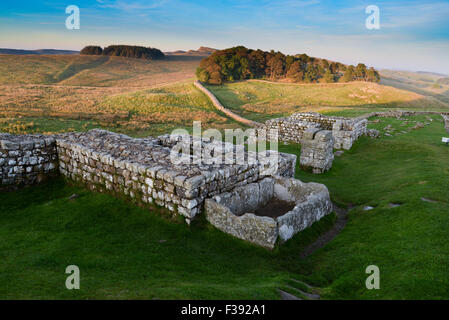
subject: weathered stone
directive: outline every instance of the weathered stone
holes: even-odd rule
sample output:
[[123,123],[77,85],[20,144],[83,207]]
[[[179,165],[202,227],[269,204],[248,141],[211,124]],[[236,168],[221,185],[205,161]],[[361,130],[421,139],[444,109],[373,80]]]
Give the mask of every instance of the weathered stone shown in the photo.
[[315,128],[311,129],[307,129],[303,137],[301,149],[300,162],[302,168],[311,168],[314,173],[321,173],[327,171],[331,168],[334,157],[333,150],[334,140],[331,131],[325,130],[318,130]]
[[[266,178],[258,183],[259,197],[257,202],[250,210],[241,202],[243,194],[254,194],[254,183],[243,187],[237,188],[232,192],[218,195],[205,201],[205,207],[206,219],[217,228],[238,238],[269,248],[273,248],[278,238],[282,241],[288,240],[295,234],[310,226],[332,211],[332,206],[327,188],[323,185],[314,183],[303,183],[295,178]],[[294,209],[276,218],[258,216],[253,213],[260,207],[266,205],[267,201],[274,198],[295,204]]]

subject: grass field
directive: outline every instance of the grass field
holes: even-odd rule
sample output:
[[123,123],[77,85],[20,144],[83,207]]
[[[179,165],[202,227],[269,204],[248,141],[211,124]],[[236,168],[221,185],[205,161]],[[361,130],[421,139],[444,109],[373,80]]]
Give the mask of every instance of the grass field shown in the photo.
[[45,133],[75,130],[85,130],[95,127],[99,127],[136,136],[156,135],[169,132],[177,127],[190,128],[193,120],[202,121],[204,127],[235,127],[236,124],[214,109],[209,100],[192,85],[195,70],[201,58],[195,57],[169,57],[162,61],[154,61],[116,57],[76,56],[22,56],[0,55],[0,130],[12,133]]
[[[236,123],[214,109],[210,101],[192,85],[195,70],[201,57],[168,56],[166,60],[160,61],[114,57],[69,55],[31,56],[0,55],[0,130],[12,133],[50,133],[77,130],[85,130],[98,127],[135,136],[157,135],[170,132],[175,128],[190,128],[193,120],[202,121],[204,127],[230,128],[237,127]],[[260,121],[301,111],[316,111],[331,114],[354,116],[367,112],[392,108],[442,110],[448,111],[449,107],[435,92],[425,91],[425,95],[415,92],[369,83],[294,85],[249,81],[209,87],[224,105],[239,114],[253,120]],[[411,74],[408,78],[430,85],[435,79],[428,75]],[[387,73],[384,81],[398,83],[406,77],[401,73]]]
[[286,116],[296,112],[311,111],[334,114],[359,115],[374,111],[383,111],[394,108],[424,110],[449,110],[449,106],[438,100],[429,98],[413,92],[373,83],[357,82],[345,84],[338,83],[334,84],[300,84],[270,83],[259,81],[247,81],[215,86],[211,85],[207,86],[227,108],[249,119],[262,122],[268,119]]
[[[334,201],[340,205],[356,206],[349,212],[347,226],[333,241],[304,260],[299,257],[303,247],[332,224],[334,216],[330,216],[272,252],[251,245],[220,232],[200,220],[189,226],[166,221],[160,211],[147,211],[106,195],[89,192],[57,180],[46,185],[0,195],[0,298],[123,299],[139,298],[154,299],[198,298],[211,299],[268,299],[279,298],[276,288],[290,290],[286,285],[296,285],[290,279],[297,279],[316,286],[324,299],[449,299],[449,243],[447,239],[449,203],[449,148],[440,142],[445,132],[440,117],[432,116],[434,122],[420,116],[408,118],[409,125],[403,125],[403,120],[383,119],[378,123],[370,123],[370,127],[380,129],[382,134],[380,139],[361,138],[351,150],[336,158],[330,172],[320,175],[299,171],[296,176],[304,181],[314,181],[326,184]],[[65,267],[70,264],[79,265],[81,272],[81,290],[65,290]],[[373,264],[380,268],[381,290],[365,289],[365,267]],[[282,146],[283,151],[299,154],[299,145]],[[391,137],[383,136],[383,128],[389,125],[396,129]],[[421,129],[413,130],[411,124],[418,122],[429,123]],[[363,211],[365,205],[374,206],[372,211]],[[73,192],[80,196],[73,200],[68,199]],[[391,209],[390,203],[402,204]],[[422,201],[423,196],[434,202]]]

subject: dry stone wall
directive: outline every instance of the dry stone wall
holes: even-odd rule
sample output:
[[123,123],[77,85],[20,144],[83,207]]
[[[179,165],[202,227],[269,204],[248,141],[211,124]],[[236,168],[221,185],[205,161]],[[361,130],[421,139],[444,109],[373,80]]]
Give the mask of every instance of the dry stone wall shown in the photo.
[[48,177],[58,174],[58,163],[55,138],[53,136],[33,135],[13,135],[2,133],[0,135],[0,175],[1,179],[0,190],[5,191],[13,190],[26,185],[30,185],[38,183],[44,180]]
[[309,169],[309,168],[315,173],[322,173],[329,170],[332,166],[334,158],[333,148],[334,144],[334,139],[330,130],[322,130],[315,128],[309,128],[304,133],[301,146],[300,164],[302,168]]
[[[201,164],[194,164],[193,154],[191,164],[173,164],[170,157],[171,147],[175,142],[165,135],[160,138],[136,139],[123,135],[101,130],[92,130],[85,133],[71,133],[59,136],[57,140],[57,147],[60,164],[60,170],[63,175],[71,179],[85,184],[93,190],[122,194],[144,204],[155,204],[185,216],[189,221],[201,211],[205,199],[219,193],[228,191],[236,187],[257,181],[263,177],[260,163],[250,164],[213,164],[209,165]],[[280,154],[277,169],[272,174],[282,176],[293,176],[296,162],[295,155]]]
[[277,129],[279,133],[279,140],[286,142],[302,143],[302,139],[305,131],[310,128],[314,128],[324,130],[331,130],[334,140],[334,149],[350,149],[352,145],[360,136],[365,134],[368,122],[366,119],[358,118],[353,119],[340,117],[331,117],[322,115],[318,113],[306,112],[308,113],[297,113],[290,116],[291,117],[274,119],[266,121],[264,128],[268,130],[273,129]]

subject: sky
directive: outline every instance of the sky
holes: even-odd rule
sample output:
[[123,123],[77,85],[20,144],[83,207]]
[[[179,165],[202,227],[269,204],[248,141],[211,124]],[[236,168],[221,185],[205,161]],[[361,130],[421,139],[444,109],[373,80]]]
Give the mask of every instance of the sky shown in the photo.
[[[126,1],[122,0],[12,1],[2,0],[0,4],[0,48],[39,49],[45,48],[78,50],[87,45],[100,45],[121,44],[151,46],[165,51],[194,49],[205,46],[221,49],[241,45],[255,49],[280,51],[286,54],[305,53],[309,55],[350,64],[364,63],[373,67],[417,71],[429,71],[449,74],[449,0],[443,1],[410,0],[406,1],[395,0],[383,1],[378,0],[360,1],[296,0],[267,1],[263,0],[190,0],[136,0]],[[80,30],[70,30],[66,29],[66,8],[71,4],[80,8]],[[369,4],[379,7],[380,29],[367,29],[365,23],[369,15],[364,11]]]

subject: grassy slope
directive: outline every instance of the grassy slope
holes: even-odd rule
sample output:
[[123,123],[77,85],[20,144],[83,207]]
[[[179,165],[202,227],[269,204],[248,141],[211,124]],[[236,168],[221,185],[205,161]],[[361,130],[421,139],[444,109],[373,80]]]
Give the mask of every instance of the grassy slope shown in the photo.
[[449,108],[449,85],[436,84],[436,81],[443,76],[403,71],[381,70],[382,82],[383,84],[397,88],[408,90],[419,94],[425,96],[430,99],[440,101],[447,105]]
[[80,56],[20,56],[0,55],[0,114],[3,118],[0,122],[0,130],[15,133],[46,132],[57,132],[71,130],[86,130],[97,126],[138,136],[166,133],[177,127],[190,127],[193,120],[202,121],[205,127],[213,125],[219,127],[225,125],[233,127],[234,123],[215,110],[209,100],[191,84],[197,66],[200,58],[190,57],[170,57],[162,61],[154,61],[114,57]]
[[[318,181],[327,185],[334,200],[341,204],[351,203],[358,206],[350,212],[347,227],[333,241],[306,259],[299,259],[301,248],[321,231],[328,227],[332,217],[299,235],[274,252],[255,247],[217,231],[200,220],[190,227],[163,220],[156,211],[149,212],[108,196],[89,192],[57,182],[0,196],[0,298],[246,298],[279,298],[275,289],[288,283],[287,279],[293,277],[321,286],[324,298],[397,299],[448,298],[449,243],[447,239],[449,203],[449,172],[447,164],[449,149],[439,141],[445,130],[436,116],[434,121],[422,129],[375,140],[362,137],[351,150],[336,158],[332,170],[320,176],[298,171],[297,176],[305,181]],[[81,291],[65,290],[65,266],[75,264],[81,268]],[[379,265],[381,274],[381,290],[368,291],[365,287],[365,268],[371,264]],[[380,130],[390,123],[399,132],[410,127],[402,127],[399,120],[383,118],[381,123],[370,124]],[[283,146],[283,150],[298,154],[300,148],[295,145]],[[373,211],[362,211],[361,206],[369,204],[376,207]],[[436,203],[422,202],[421,197],[428,197],[440,201]],[[75,192],[81,196],[72,202],[66,199]],[[388,209],[389,202],[402,203],[400,207]],[[426,117],[414,117],[409,121],[427,121]]]
[[[412,131],[406,134],[399,134],[404,128],[399,120],[385,118],[381,123],[369,125],[380,130],[390,123],[399,132],[392,137],[383,137],[379,140],[374,140],[364,137],[349,151],[335,161],[331,172],[318,176],[301,172],[297,175],[301,180],[321,182],[327,185],[334,200],[340,203],[351,203],[359,206],[349,213],[349,221],[345,229],[335,240],[309,259],[298,264],[298,271],[306,273],[323,285],[330,284],[326,290],[328,298],[362,299],[366,298],[387,299],[448,299],[449,278],[447,272],[449,265],[449,243],[447,237],[449,202],[449,169],[447,160],[449,156],[449,148],[441,143],[441,138],[445,133],[441,120],[437,117],[432,117],[437,120],[422,129]],[[381,291],[369,291],[364,288],[365,268],[371,264],[379,266],[381,274]],[[440,201],[437,203],[430,203],[422,201],[421,196]],[[364,204],[376,207],[371,211],[362,211]],[[426,122],[426,117],[413,117],[414,121]],[[401,207],[389,208],[389,203],[401,203]]]
[[428,99],[416,93],[371,83],[357,82],[346,84],[304,84],[306,85],[268,83],[256,81],[248,81],[227,84],[220,86],[207,86],[224,105],[243,116],[253,120],[260,121],[288,115],[295,112],[312,111],[337,114],[342,113],[357,115],[377,110],[383,110],[392,108],[441,110],[449,108],[441,102]]

